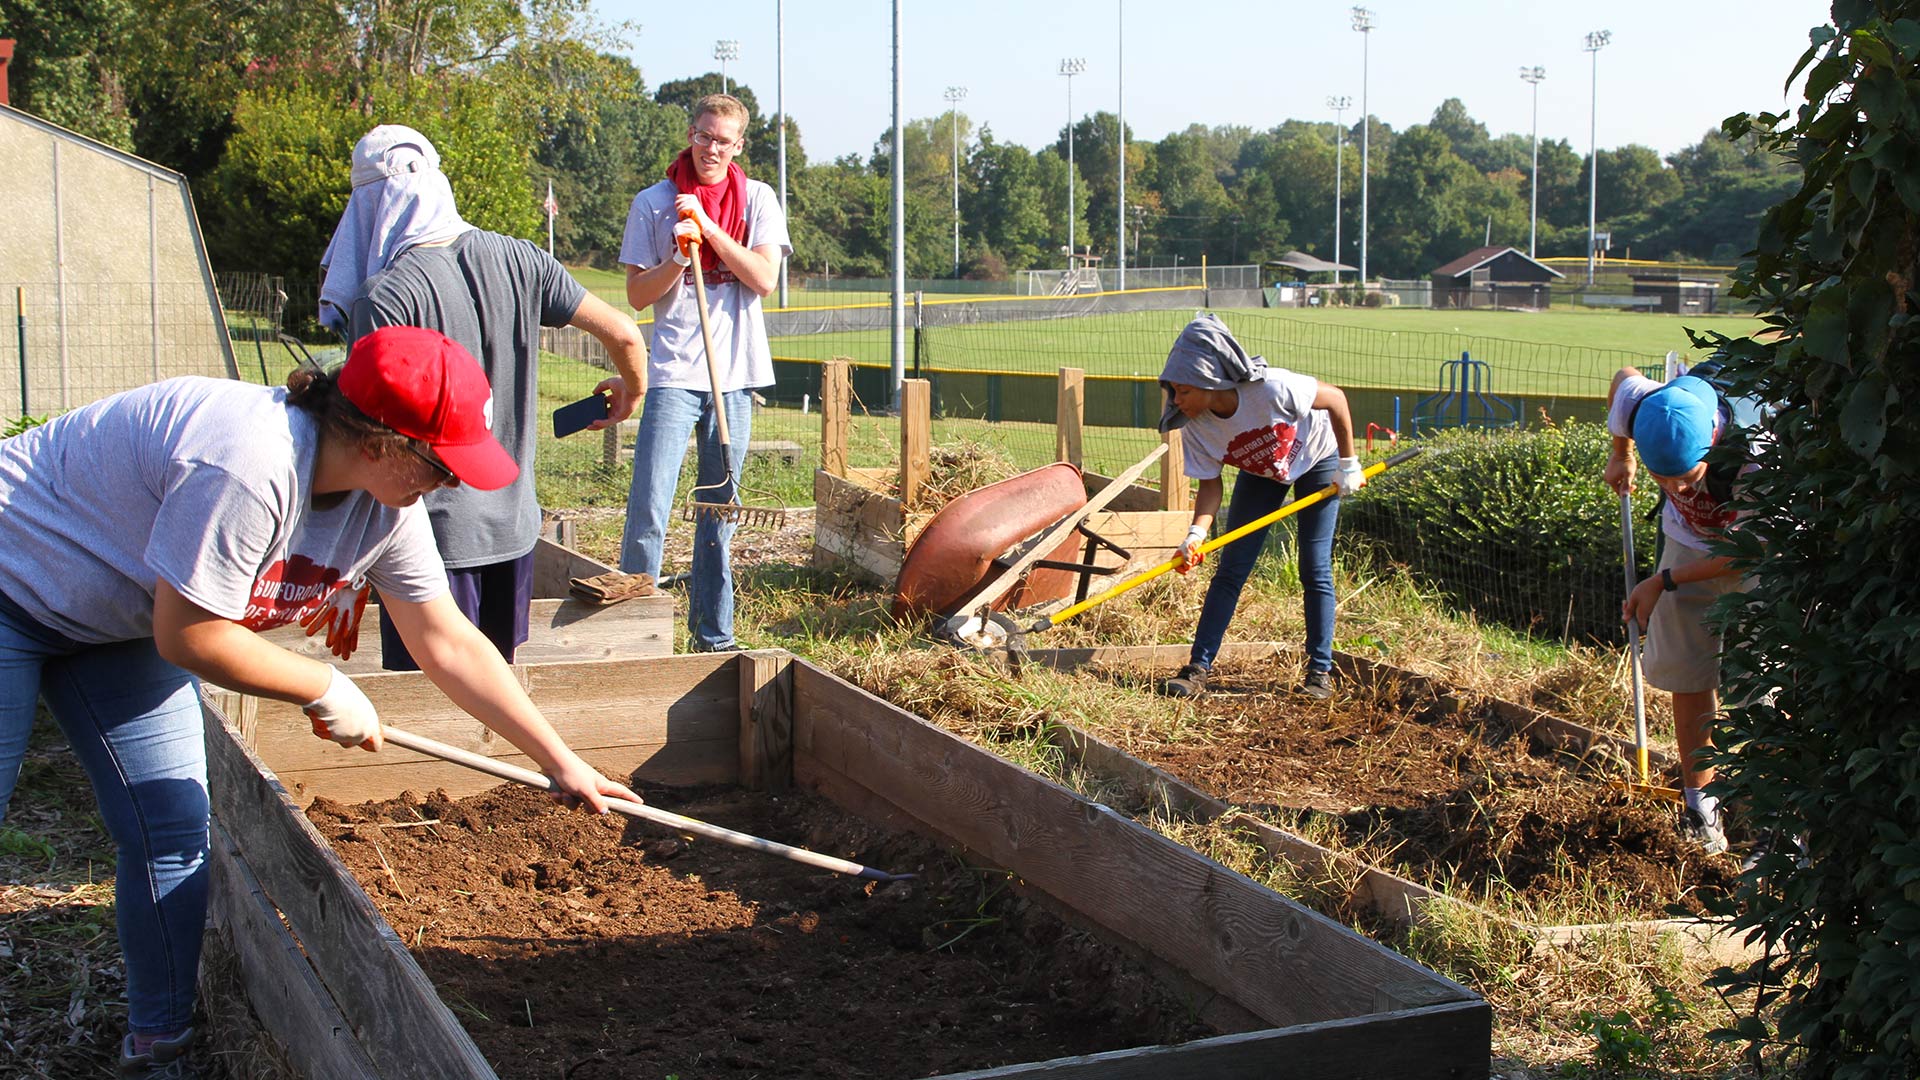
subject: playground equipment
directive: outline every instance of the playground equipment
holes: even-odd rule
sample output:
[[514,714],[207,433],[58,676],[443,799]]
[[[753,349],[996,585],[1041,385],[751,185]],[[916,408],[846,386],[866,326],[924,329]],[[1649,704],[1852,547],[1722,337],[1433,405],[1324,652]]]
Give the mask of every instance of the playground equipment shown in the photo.
[[1441,390],[1418,401],[1415,406],[1411,429],[1414,436],[1450,427],[1469,428],[1500,428],[1521,426],[1522,404],[1518,399],[1511,400],[1491,394],[1491,368],[1487,363],[1472,359],[1468,351],[1463,351],[1459,360],[1441,364]]

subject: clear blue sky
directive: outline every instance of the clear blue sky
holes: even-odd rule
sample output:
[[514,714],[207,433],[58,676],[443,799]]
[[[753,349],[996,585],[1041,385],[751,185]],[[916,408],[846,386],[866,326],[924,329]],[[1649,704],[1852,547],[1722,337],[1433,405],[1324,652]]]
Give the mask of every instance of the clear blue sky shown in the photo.
[[[906,120],[942,114],[946,86],[968,87],[962,111],[1001,140],[1036,149],[1056,138],[1068,115],[1067,80],[1058,74],[1061,58],[1084,57],[1087,71],[1071,80],[1074,116],[1116,107],[1124,10],[1125,116],[1136,139],[1157,140],[1194,122],[1269,128],[1289,118],[1332,119],[1326,97],[1347,94],[1356,120],[1362,95],[1362,36],[1350,28],[1349,4],[1310,0],[1206,0],[1153,4],[1134,0],[902,0],[902,111]],[[1785,76],[1806,46],[1808,28],[1826,21],[1828,4],[1819,0],[1628,0],[1602,6],[1550,0],[1462,0],[1450,3],[1375,0],[1367,82],[1370,111],[1396,130],[1427,121],[1440,101],[1456,96],[1493,135],[1530,132],[1530,87],[1518,77],[1522,65],[1548,69],[1539,89],[1539,136],[1566,139],[1582,154],[1588,145],[1593,60],[1582,46],[1587,31],[1608,29],[1613,39],[1598,55],[1598,145],[1644,144],[1665,155],[1693,143],[1731,112],[1783,109]],[[785,7],[785,100],[813,161],[868,151],[891,122],[891,4],[885,0],[787,0]],[[639,23],[628,50],[652,86],[721,68],[713,56],[715,39],[736,39],[741,54],[726,70],[753,88],[765,113],[775,111],[776,0],[660,4],[633,0],[593,0],[599,18]]]

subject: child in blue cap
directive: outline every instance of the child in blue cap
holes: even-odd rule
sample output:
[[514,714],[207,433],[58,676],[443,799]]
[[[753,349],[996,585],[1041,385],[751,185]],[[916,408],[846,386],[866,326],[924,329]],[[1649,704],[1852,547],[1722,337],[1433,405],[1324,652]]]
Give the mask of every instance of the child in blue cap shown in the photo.
[[1747,465],[1729,467],[1705,461],[1710,448],[1730,437],[1732,414],[1724,399],[1708,381],[1686,374],[1663,385],[1628,366],[1615,374],[1609,393],[1608,427],[1614,442],[1602,478],[1618,495],[1632,491],[1635,468],[1633,447],[1666,497],[1661,517],[1662,551],[1658,572],[1638,584],[1623,603],[1623,616],[1646,628],[1645,681],[1672,694],[1676,743],[1681,757],[1684,799],[1683,831],[1710,855],[1726,851],[1727,843],[1716,800],[1702,789],[1713,780],[1713,769],[1698,766],[1694,755],[1711,744],[1710,722],[1718,707],[1720,636],[1705,624],[1705,611],[1717,598],[1741,589],[1740,575],[1729,557],[1711,554],[1707,544],[1734,522],[1730,505],[1733,480]]

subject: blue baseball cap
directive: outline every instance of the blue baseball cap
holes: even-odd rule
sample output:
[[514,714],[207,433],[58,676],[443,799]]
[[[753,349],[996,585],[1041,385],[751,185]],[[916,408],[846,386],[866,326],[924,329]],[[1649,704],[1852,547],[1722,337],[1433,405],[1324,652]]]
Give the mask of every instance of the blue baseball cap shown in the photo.
[[1684,475],[1703,461],[1714,437],[1718,397],[1712,385],[1695,376],[1681,376],[1642,399],[1633,417],[1632,434],[1646,468],[1654,475],[1672,477]]

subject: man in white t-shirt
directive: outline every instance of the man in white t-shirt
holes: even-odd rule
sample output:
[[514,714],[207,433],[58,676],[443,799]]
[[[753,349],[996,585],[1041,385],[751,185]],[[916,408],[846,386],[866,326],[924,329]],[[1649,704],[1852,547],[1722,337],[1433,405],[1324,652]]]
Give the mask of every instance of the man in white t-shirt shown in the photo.
[[[781,261],[791,251],[785,217],[770,186],[748,178],[733,158],[741,151],[748,112],[738,99],[718,93],[696,102],[688,132],[688,146],[669,167],[668,178],[640,192],[632,202],[621,251],[628,301],[637,311],[652,306],[654,316],[647,382],[621,554],[621,570],[659,576],[664,538],[689,437],[698,428],[698,480],[704,501],[724,502],[733,496],[730,478],[743,468],[751,433],[753,389],[775,381],[760,300],[776,286]],[[735,649],[730,545],[735,524],[704,515],[696,522],[688,615],[691,646],[696,652]],[[712,345],[730,438],[731,462],[722,456],[692,274],[705,274]]]
[[1707,463],[1707,450],[1734,431],[1731,407],[1706,379],[1685,375],[1663,384],[1625,367],[1615,374],[1609,392],[1608,429],[1614,440],[1602,478],[1618,494],[1630,493],[1634,484],[1634,447],[1666,497],[1660,523],[1664,539],[1658,572],[1638,584],[1623,604],[1623,616],[1646,628],[1645,681],[1672,694],[1676,744],[1682,764],[1683,831],[1709,854],[1724,852],[1728,845],[1715,798],[1702,791],[1714,779],[1714,771],[1695,762],[1695,753],[1712,745],[1710,722],[1718,707],[1720,637],[1704,621],[1709,606],[1720,597],[1741,590],[1741,577],[1730,557],[1711,554],[1707,544],[1734,522],[1730,493],[1739,474],[1752,466],[1746,462]]
[[[1226,532],[1265,516],[1285,504],[1290,486],[1296,499],[1335,483],[1344,496],[1366,483],[1354,450],[1351,413],[1343,390],[1309,376],[1268,367],[1263,357],[1249,356],[1217,316],[1202,312],[1180,333],[1159,379],[1169,398],[1159,430],[1181,430],[1187,476],[1200,481],[1191,529],[1180,550],[1185,572],[1203,561],[1199,552],[1223,499],[1222,466],[1233,465],[1239,470],[1226,522]],[[1299,571],[1304,596],[1306,669],[1301,692],[1318,699],[1330,697],[1335,605],[1331,552],[1339,500],[1330,498],[1295,514]],[[1270,525],[1224,547],[1206,596],[1188,663],[1163,688],[1169,696],[1190,697],[1202,692],[1245,583],[1265,543]]]

